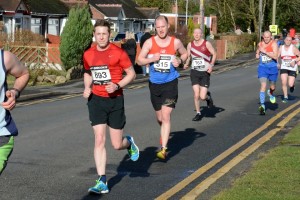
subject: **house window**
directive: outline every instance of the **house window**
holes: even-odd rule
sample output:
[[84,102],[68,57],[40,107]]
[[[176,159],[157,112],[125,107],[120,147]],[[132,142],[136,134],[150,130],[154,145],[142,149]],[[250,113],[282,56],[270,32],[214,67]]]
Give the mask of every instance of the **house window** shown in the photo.
[[4,19],[4,32],[8,34],[11,34],[13,29],[12,28],[12,17],[6,17],[2,18]]
[[59,35],[59,19],[49,19],[48,24],[48,34],[57,35]]
[[15,18],[15,28],[16,32],[17,30],[21,30],[22,26],[22,18]]
[[31,21],[31,31],[34,33],[38,34],[42,34],[41,28],[42,24],[42,22],[41,18],[32,18]]
[[135,32],[139,32],[140,30],[139,22],[134,22],[133,25],[133,31]]
[[124,32],[129,31],[130,31],[130,22],[125,21],[124,24],[124,30],[123,28]]

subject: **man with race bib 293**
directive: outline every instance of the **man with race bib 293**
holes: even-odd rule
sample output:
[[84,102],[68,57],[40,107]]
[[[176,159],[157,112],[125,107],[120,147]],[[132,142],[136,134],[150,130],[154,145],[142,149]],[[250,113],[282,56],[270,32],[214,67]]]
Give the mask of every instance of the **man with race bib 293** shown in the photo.
[[194,103],[196,112],[196,116],[191,120],[196,121],[201,120],[200,100],[206,100],[209,108],[213,107],[213,102],[211,94],[208,90],[210,83],[210,77],[216,58],[216,52],[211,43],[203,39],[202,36],[203,34],[201,28],[196,28],[193,33],[194,40],[188,44],[187,49],[188,54],[188,58],[185,65],[184,64],[184,69],[187,69],[189,65],[191,59],[191,70],[190,75],[192,86],[194,93]]

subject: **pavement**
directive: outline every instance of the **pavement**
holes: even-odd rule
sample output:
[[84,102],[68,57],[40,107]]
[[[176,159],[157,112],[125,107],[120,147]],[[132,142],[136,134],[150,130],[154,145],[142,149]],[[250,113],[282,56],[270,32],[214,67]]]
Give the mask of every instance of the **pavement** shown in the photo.
[[[50,98],[55,96],[81,94],[84,88],[83,79],[75,79],[77,80],[72,80],[65,83],[52,86],[32,86],[28,85],[22,92],[18,102],[22,102],[31,100],[47,98]],[[224,60],[217,60],[214,67],[214,71],[220,70],[220,69],[228,67],[232,67],[246,64],[256,62],[255,56],[255,52],[249,52],[251,53],[239,54],[232,58]],[[130,85],[136,84],[148,81],[148,77],[146,77],[141,74],[137,74],[136,78]],[[178,69],[181,77],[185,76],[189,76],[190,70],[184,70],[181,68]]]

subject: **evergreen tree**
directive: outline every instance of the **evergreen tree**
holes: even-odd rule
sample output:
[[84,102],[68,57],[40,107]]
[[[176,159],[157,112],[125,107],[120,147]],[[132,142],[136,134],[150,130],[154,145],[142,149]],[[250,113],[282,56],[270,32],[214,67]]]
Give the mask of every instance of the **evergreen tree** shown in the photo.
[[66,70],[70,69],[72,67],[82,64],[82,57],[85,50],[91,45],[92,41],[93,26],[91,20],[91,16],[88,5],[84,7],[80,8],[81,7],[72,8],[69,13],[68,19],[61,35],[60,52],[60,57],[63,64]]
[[188,20],[188,36],[189,40],[193,40],[193,32],[195,28],[195,25],[192,18],[190,17]]

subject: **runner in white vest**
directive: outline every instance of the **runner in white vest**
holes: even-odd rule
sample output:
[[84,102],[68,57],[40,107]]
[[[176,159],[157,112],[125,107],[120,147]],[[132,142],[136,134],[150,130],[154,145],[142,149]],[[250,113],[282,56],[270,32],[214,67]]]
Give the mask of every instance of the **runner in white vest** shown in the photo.
[[297,63],[300,59],[300,57],[299,59],[300,54],[299,50],[293,45],[292,44],[292,38],[289,36],[287,36],[284,41],[284,45],[280,46],[278,56],[281,60],[280,69],[280,73],[282,85],[283,94],[283,98],[282,102],[287,104],[288,100],[288,95],[287,86],[288,84],[290,88],[290,92],[293,93],[295,86],[295,80],[297,76],[297,74],[298,68]]
[[[12,152],[14,145],[14,136],[18,136],[18,131],[16,126],[11,116],[10,111],[14,108],[16,104],[16,100],[20,95],[21,92],[27,84],[29,79],[29,73],[26,67],[24,67],[16,57],[15,55],[7,51],[0,50],[0,97],[1,101],[0,112],[0,176],[6,166],[8,159]],[[6,81],[8,74],[16,78],[13,87],[9,89]]]

